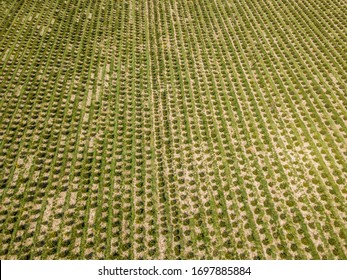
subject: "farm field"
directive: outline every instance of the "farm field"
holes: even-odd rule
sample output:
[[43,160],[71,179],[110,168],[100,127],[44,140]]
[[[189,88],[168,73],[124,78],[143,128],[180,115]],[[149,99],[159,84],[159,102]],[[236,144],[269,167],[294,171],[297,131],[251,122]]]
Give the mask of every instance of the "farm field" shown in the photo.
[[339,0],[258,0],[190,0],[45,0],[1,0],[0,5],[0,259],[347,259],[347,2]]

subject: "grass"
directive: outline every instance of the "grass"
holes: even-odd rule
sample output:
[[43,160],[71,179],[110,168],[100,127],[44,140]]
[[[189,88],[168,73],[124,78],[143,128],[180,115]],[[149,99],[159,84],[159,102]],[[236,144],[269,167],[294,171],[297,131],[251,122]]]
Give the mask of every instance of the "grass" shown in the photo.
[[341,1],[256,1],[244,0],[184,1],[170,0],[112,1],[106,0],[50,1],[1,1],[0,9],[0,258],[5,259],[346,259],[347,251],[347,109],[347,53],[343,47],[347,42],[346,14],[347,5]]

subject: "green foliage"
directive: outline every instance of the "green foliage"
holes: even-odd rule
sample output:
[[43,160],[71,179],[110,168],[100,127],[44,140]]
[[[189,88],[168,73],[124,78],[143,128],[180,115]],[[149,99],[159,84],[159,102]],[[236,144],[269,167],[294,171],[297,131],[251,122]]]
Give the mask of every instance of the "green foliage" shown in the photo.
[[347,171],[345,145],[347,137],[346,58],[341,48],[346,42],[345,30],[346,14],[333,12],[342,9],[340,1],[307,1],[304,6],[300,1],[141,1],[49,1],[24,1],[19,7],[14,0],[5,2],[0,12],[2,40],[0,46],[1,69],[0,74],[0,185],[1,193],[0,226],[2,239],[1,258],[35,259],[156,259],[237,259],[346,259],[347,252],[344,246],[346,238],[345,207]]

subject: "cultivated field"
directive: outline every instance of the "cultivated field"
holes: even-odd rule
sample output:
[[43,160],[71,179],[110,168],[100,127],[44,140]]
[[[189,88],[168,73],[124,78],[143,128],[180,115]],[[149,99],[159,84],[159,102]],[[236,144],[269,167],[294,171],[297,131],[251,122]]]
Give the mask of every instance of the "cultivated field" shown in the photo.
[[1,0],[0,8],[0,259],[347,259],[347,2],[340,0],[130,0],[126,1],[114,0]]

